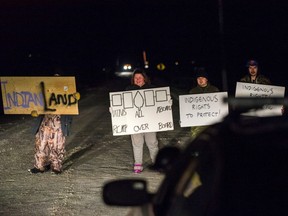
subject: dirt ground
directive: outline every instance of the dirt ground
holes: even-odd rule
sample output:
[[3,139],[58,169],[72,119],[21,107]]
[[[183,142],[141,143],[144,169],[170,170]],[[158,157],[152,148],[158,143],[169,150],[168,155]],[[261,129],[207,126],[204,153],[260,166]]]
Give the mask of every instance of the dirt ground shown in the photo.
[[[163,178],[161,174],[144,169],[144,172],[138,175],[132,172],[133,156],[130,141],[130,136],[113,136],[111,130],[111,119],[109,111],[109,91],[122,89],[123,82],[119,81],[110,86],[104,85],[81,92],[81,99],[79,103],[80,115],[73,117],[72,135],[67,138],[66,155],[64,165],[64,173],[56,175],[49,172],[37,174],[30,174],[27,170],[33,167],[34,136],[31,129],[35,120],[34,117],[18,115],[0,116],[0,156],[1,160],[0,167],[0,215],[66,215],[96,215],[107,216],[124,215],[128,212],[129,208],[106,206],[102,200],[102,188],[104,183],[111,180],[123,178],[146,178],[150,192],[155,191]],[[179,128],[177,120],[178,110],[173,108],[175,123],[175,131],[157,133],[161,147],[168,145],[183,145],[189,136],[189,129]],[[144,155],[145,165],[149,163],[147,148]]]

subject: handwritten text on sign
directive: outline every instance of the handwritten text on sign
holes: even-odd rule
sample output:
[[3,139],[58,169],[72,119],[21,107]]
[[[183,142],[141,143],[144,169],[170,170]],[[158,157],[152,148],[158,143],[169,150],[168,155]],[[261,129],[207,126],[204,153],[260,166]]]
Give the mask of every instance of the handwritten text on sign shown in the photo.
[[[285,91],[285,87],[269,85],[256,84],[250,83],[237,82],[236,88],[235,97],[256,97],[260,98],[275,97],[284,97]],[[257,110],[252,110],[248,113],[245,113],[245,115],[256,116],[265,116],[282,115],[281,108],[283,107],[280,105],[267,105],[263,106],[263,109]]]
[[223,98],[227,96],[227,92],[219,92],[215,93],[194,94],[186,95],[179,95],[180,121],[180,126],[183,127],[210,125],[221,121],[228,113],[228,104],[223,104]]
[[150,132],[165,131],[170,130],[174,130],[173,120],[172,113],[172,107],[169,87],[165,87],[161,88],[155,88],[139,90],[135,90],[120,92],[110,92],[110,107],[112,122],[112,130],[114,136]]
[[56,77],[0,77],[1,83],[2,96],[3,104],[4,114],[31,114],[31,112],[35,110],[39,114],[72,114],[70,115],[78,114],[78,101],[74,98],[73,94],[76,93],[76,86],[74,77]]

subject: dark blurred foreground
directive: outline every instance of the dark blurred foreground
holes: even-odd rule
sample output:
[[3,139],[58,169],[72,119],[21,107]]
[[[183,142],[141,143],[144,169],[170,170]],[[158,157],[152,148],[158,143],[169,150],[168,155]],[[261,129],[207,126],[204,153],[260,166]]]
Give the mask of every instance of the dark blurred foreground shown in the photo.
[[288,127],[288,120],[286,116],[270,117],[247,117],[238,112],[233,112],[222,122],[211,126],[179,152],[179,148],[169,147],[163,148],[158,154],[154,168],[164,172],[165,176],[156,193],[146,192],[146,183],[144,179],[111,182],[105,185],[103,198],[107,204],[117,206],[138,206],[132,215],[153,216],[171,216],[175,215],[188,216],[192,215],[199,216],[220,216],[224,215],[235,216],[245,215],[254,216],[280,216],[288,214],[288,139],[287,135]]

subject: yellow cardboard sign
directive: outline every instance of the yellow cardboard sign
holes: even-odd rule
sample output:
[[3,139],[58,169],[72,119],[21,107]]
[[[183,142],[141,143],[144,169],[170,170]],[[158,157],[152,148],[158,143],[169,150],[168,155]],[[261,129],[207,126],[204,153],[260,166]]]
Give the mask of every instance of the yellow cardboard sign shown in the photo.
[[77,115],[79,114],[78,107],[78,101],[75,96],[76,90],[75,77],[58,77],[0,77],[1,85],[4,114],[28,114],[30,115],[33,111],[40,115],[41,114],[56,114]]

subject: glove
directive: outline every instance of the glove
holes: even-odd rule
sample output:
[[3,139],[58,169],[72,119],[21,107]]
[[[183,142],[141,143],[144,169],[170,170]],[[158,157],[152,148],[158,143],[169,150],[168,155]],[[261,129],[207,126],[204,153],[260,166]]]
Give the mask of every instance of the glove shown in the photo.
[[39,115],[37,111],[36,110],[32,110],[34,111],[31,111],[31,116],[34,117],[38,117]]
[[77,101],[80,100],[81,97],[79,92],[77,92],[73,94],[73,96]]

